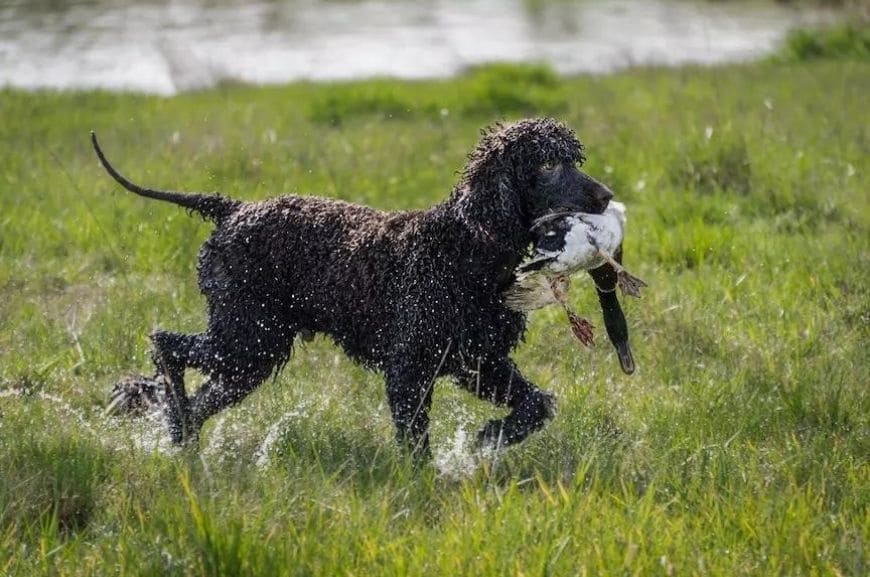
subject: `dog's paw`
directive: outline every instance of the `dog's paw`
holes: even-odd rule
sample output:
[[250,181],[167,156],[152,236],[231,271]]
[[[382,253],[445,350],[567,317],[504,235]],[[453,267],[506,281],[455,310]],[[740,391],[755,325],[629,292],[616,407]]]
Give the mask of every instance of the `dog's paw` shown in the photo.
[[162,410],[165,403],[165,387],[161,380],[151,377],[147,377],[140,375],[130,375],[123,378],[112,387],[109,396],[109,401],[104,412],[108,416],[122,415],[133,416],[142,416]]

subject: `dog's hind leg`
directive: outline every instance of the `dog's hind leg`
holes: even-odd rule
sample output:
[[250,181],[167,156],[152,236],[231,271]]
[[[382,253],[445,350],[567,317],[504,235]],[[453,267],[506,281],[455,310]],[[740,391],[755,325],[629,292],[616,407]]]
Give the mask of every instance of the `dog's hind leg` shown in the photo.
[[215,375],[195,392],[190,399],[190,409],[189,422],[191,430],[199,431],[202,426],[209,417],[239,402],[256,389],[272,373],[273,365],[265,366],[258,364],[254,365],[239,366],[225,373]]
[[186,368],[191,365],[191,358],[203,339],[203,335],[188,335],[157,330],[151,335],[151,339],[153,347],[152,358],[157,370],[158,376],[163,376],[166,382],[165,407],[165,413],[172,442],[179,445],[196,433],[189,430],[189,400],[186,393],[184,382],[184,373]]
[[530,434],[540,429],[555,414],[555,401],[552,394],[540,389],[524,378],[511,360],[507,358],[490,361],[482,361],[477,369],[458,376],[459,385],[474,393],[480,398],[501,406],[508,406],[513,410],[503,419],[489,420],[478,434],[478,442],[481,447],[496,448],[520,442]]
[[[243,379],[244,370],[231,364],[236,361],[232,353],[221,354],[215,347],[213,338],[207,333],[189,335],[156,330],[151,337],[153,348],[152,356],[159,376],[163,377],[166,387],[164,412],[172,442],[178,444],[196,441],[199,430],[205,418],[194,418],[192,411],[192,399],[188,397],[184,381],[184,373],[187,368],[195,368],[209,375],[232,374],[232,380]],[[260,363],[248,363],[248,365],[257,365]]]
[[191,434],[196,435],[209,417],[240,401],[254,390],[289,359],[296,332],[288,325],[273,318],[257,318],[249,315],[238,323],[228,324],[213,324],[209,331],[200,337],[190,351],[187,365],[195,368],[211,377],[190,397],[187,425]]

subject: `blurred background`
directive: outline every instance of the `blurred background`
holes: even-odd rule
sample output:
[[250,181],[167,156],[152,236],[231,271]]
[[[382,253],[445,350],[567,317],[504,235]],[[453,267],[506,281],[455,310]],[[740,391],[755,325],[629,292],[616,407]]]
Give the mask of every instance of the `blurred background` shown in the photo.
[[0,3],[0,85],[28,88],[103,88],[165,94],[210,87],[222,82],[277,83],[301,79],[324,80],[373,77],[428,78],[449,76],[486,61],[544,62],[560,73],[604,72],[639,64],[717,63],[755,58],[775,49],[790,29],[842,21],[845,13],[840,1],[798,2],[655,0],[315,0],[5,0]]

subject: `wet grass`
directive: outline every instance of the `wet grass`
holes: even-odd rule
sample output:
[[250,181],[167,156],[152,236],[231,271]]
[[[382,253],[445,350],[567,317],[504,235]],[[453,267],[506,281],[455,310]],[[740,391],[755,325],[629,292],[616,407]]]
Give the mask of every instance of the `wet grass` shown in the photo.
[[[421,83],[373,82],[257,88],[234,86],[171,98],[109,94],[0,91],[0,444],[0,575],[867,575],[870,532],[870,358],[870,198],[868,114],[870,67],[864,60],[815,60],[706,69],[640,69],[611,76],[562,79],[535,67],[481,69],[457,80]],[[117,165],[139,182],[168,188],[220,190],[249,200],[294,191],[349,199],[385,208],[422,208],[444,199],[481,127],[501,117],[554,113],[576,128],[588,147],[590,173],[609,183],[630,208],[627,262],[651,287],[643,301],[626,303],[640,372],[624,377],[602,335],[593,351],[578,350],[558,310],[537,312],[515,357],[531,378],[559,395],[559,414],[547,429],[495,461],[474,465],[464,443],[494,410],[445,384],[436,391],[432,433],[439,466],[416,471],[395,448],[381,380],[351,364],[325,338],[301,345],[285,371],[242,404],[207,424],[200,454],[166,452],[155,425],[103,418],[107,389],[121,373],[149,370],[146,335],[156,326],[196,332],[204,325],[203,303],[195,284],[195,254],[210,226],[173,207],[121,193],[98,167],[88,144],[88,130],[96,129]],[[578,281],[571,295],[578,308],[598,318],[590,282]]]

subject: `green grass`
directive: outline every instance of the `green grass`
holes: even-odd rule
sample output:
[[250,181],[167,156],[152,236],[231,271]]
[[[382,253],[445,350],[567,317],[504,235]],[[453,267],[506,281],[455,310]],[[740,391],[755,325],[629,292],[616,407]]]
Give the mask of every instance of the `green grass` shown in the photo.
[[[260,88],[233,86],[170,98],[115,94],[0,91],[0,533],[0,575],[867,575],[870,534],[870,357],[870,178],[869,65],[866,60],[821,60],[714,68],[638,69],[610,76],[561,79],[541,67],[490,66],[451,81],[412,83],[386,81]],[[147,334],[157,326],[192,332],[204,327],[204,306],[195,284],[195,255],[210,226],[176,208],[121,192],[97,166],[87,135],[95,128],[113,162],[139,183],[188,190],[220,190],[250,200],[290,191],[343,198],[387,209],[426,207],[446,197],[481,127],[497,119],[554,113],[577,129],[588,148],[588,171],[609,184],[629,207],[627,262],[651,286],[643,300],[626,304],[639,372],[626,378],[604,338],[591,283],[577,279],[571,299],[599,325],[598,345],[590,351],[578,348],[558,310],[536,312],[515,358],[530,378],[559,395],[559,413],[548,428],[494,462],[466,468],[468,452],[453,448],[497,411],[444,383],[435,392],[432,441],[442,466],[416,472],[394,445],[381,379],[352,365],[325,338],[301,345],[285,371],[238,407],[208,422],[199,455],[155,449],[155,426],[105,419],[101,413],[110,384],[125,371],[148,371]]]
[[865,14],[862,18],[856,13],[853,17],[856,23],[847,23],[819,29],[799,29],[791,32],[779,54],[775,56],[775,60],[786,61],[803,61],[817,59],[849,59],[858,61],[870,59],[870,26],[866,25],[870,15]]

